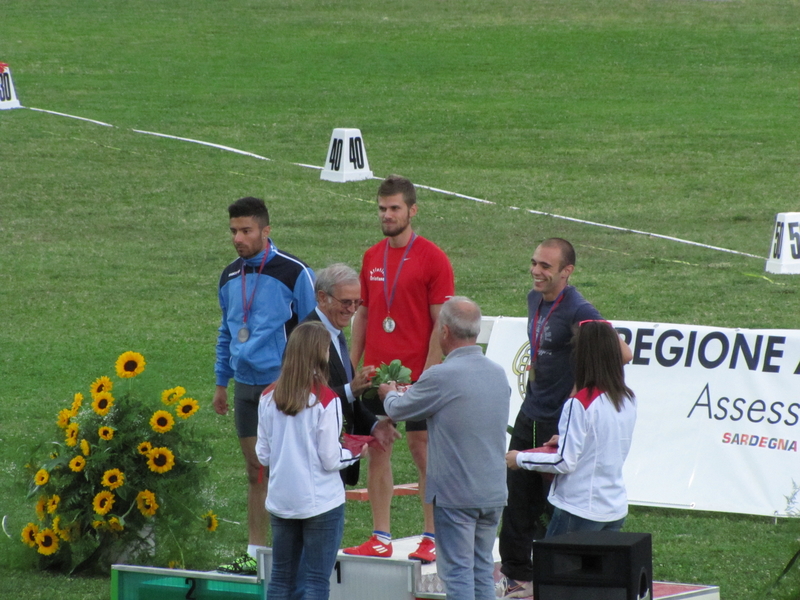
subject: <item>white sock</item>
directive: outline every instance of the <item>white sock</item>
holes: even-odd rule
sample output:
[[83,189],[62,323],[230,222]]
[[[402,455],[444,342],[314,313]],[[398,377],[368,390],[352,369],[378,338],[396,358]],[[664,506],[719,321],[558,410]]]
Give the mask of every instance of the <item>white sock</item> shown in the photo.
[[252,544],[249,544],[247,548],[247,554],[253,558],[257,558],[257,549],[260,548],[265,548],[265,546],[256,545]]
[[387,545],[392,542],[392,537],[390,533],[377,530],[373,530],[373,534],[382,544]]

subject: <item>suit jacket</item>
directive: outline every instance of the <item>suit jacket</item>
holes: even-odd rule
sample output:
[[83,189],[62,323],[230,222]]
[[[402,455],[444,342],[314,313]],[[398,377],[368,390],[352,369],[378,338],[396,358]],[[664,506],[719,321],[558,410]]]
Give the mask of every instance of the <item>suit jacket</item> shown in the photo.
[[[355,402],[350,402],[345,392],[345,386],[347,382],[347,376],[344,365],[340,359],[338,350],[332,341],[330,345],[329,370],[329,387],[335,391],[339,397],[343,415],[345,431],[350,434],[369,435],[377,419],[373,413],[366,408],[361,400],[357,398]],[[360,461],[340,471],[343,480],[346,485],[356,485],[359,478]],[[322,321],[314,309],[303,321]]]

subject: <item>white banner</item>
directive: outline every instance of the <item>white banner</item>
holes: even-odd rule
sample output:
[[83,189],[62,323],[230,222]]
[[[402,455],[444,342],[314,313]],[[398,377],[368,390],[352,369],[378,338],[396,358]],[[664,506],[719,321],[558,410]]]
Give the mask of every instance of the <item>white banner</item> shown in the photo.
[[[612,322],[631,347],[635,358],[626,368],[626,382],[637,395],[638,415],[632,448],[625,465],[625,479],[631,504],[649,505],[772,516],[785,516],[794,482],[800,483],[798,444],[800,437],[800,330],[758,330],[617,321]],[[525,318],[497,318],[493,324],[486,355],[505,367],[512,390],[511,425],[522,403],[529,353]]]

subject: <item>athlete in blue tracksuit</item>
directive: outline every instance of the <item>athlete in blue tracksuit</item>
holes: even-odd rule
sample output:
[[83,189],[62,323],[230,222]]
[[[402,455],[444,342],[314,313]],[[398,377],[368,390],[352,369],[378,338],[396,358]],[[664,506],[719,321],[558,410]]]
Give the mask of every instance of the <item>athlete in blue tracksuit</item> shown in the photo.
[[[222,312],[222,317],[216,351],[217,359],[215,369],[217,385],[226,386],[231,378],[243,384],[267,386],[276,380],[280,371],[281,361],[288,336],[294,326],[316,307],[316,301],[313,290],[314,272],[296,257],[279,250],[270,239],[267,248],[250,259],[239,258],[226,267],[221,276],[219,286],[219,301]],[[244,325],[243,320],[242,264],[246,265],[244,302],[252,302],[247,321],[249,339],[243,343],[238,340],[238,333]],[[258,273],[265,251],[267,255],[260,276]]]
[[233,573],[255,573],[257,547],[265,545],[268,519],[264,506],[267,488],[255,450],[258,420],[258,407],[261,391],[278,378],[286,342],[293,327],[316,307],[314,291],[314,274],[307,265],[292,255],[280,251],[270,237],[269,215],[263,200],[246,196],[228,206],[232,241],[239,257],[222,272],[218,292],[222,316],[216,349],[214,409],[220,416],[228,413],[228,383],[234,379],[234,422],[245,462],[248,481],[248,554],[218,569]]

